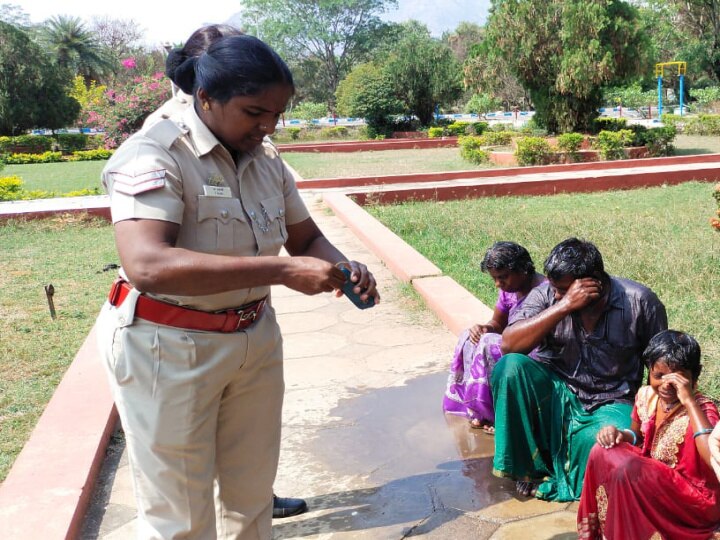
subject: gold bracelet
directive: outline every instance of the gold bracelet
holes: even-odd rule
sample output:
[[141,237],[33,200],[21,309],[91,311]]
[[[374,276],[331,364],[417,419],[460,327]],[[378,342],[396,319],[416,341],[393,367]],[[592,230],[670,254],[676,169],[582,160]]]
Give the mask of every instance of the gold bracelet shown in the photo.
[[350,271],[352,268],[349,261],[340,261],[336,263],[335,262],[335,266],[340,269],[341,269],[344,267],[348,268]]

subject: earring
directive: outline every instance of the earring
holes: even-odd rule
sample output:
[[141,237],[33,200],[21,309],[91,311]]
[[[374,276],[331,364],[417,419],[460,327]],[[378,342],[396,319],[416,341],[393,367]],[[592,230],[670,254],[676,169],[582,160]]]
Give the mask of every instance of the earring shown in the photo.
[[208,111],[210,108],[209,104],[206,100],[202,105],[202,109],[205,111]]
[[267,125],[259,125],[259,128],[264,131],[267,131],[268,127]]

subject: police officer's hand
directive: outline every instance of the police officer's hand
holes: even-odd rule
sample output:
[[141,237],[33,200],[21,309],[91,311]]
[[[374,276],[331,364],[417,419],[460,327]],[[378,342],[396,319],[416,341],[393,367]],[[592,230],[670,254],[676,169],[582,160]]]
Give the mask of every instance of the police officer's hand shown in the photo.
[[[361,300],[366,301],[370,296],[374,297],[375,304],[380,303],[380,295],[376,288],[377,284],[373,275],[364,264],[357,261],[349,261],[347,262],[338,263],[338,266],[344,266],[351,271],[350,279],[355,285],[354,292],[360,295]],[[340,296],[343,294],[341,290],[336,290],[336,296]]]
[[289,258],[290,267],[284,277],[283,284],[292,289],[308,295],[312,295],[324,292],[329,292],[341,288],[345,280],[345,274],[337,267],[331,263],[315,257],[296,256]]
[[602,283],[599,279],[588,277],[574,280],[569,288],[562,298],[561,302],[565,303],[567,307],[570,311],[576,311],[584,308],[596,301],[602,296]]

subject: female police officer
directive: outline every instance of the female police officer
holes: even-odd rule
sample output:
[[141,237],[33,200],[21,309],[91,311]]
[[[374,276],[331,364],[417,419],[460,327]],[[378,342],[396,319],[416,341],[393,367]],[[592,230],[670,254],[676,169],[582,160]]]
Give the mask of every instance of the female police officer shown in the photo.
[[[115,284],[98,320],[99,341],[125,432],[138,508],[138,533],[141,538],[270,538],[272,487],[278,458],[283,387],[281,338],[269,297],[270,285],[281,284],[309,295],[341,289],[344,279],[339,262],[349,266],[362,298],[379,300],[374,278],[363,264],[348,261],[321,233],[301,201],[291,174],[270,144],[263,144],[264,135],[271,134],[295,87],[287,65],[267,45],[249,35],[221,38],[198,58],[190,58],[175,75],[193,82],[194,104],[178,120],[166,119],[130,137],[115,154],[102,173],[110,197],[116,242],[122,265],[121,277]],[[291,257],[278,257],[282,245]]]

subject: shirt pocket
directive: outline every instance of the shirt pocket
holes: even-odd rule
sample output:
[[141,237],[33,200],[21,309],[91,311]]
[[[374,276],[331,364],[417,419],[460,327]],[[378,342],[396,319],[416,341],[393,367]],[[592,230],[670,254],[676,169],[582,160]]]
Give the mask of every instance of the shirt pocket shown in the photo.
[[254,254],[254,237],[251,229],[245,218],[240,201],[236,198],[210,197],[198,195],[198,210],[197,219],[198,223],[196,241],[199,251],[221,254]]
[[258,236],[258,246],[260,255],[277,255],[284,244],[286,243],[288,236],[285,219],[285,201],[283,196],[280,195],[261,200],[260,205],[262,217],[259,220],[265,224]]

